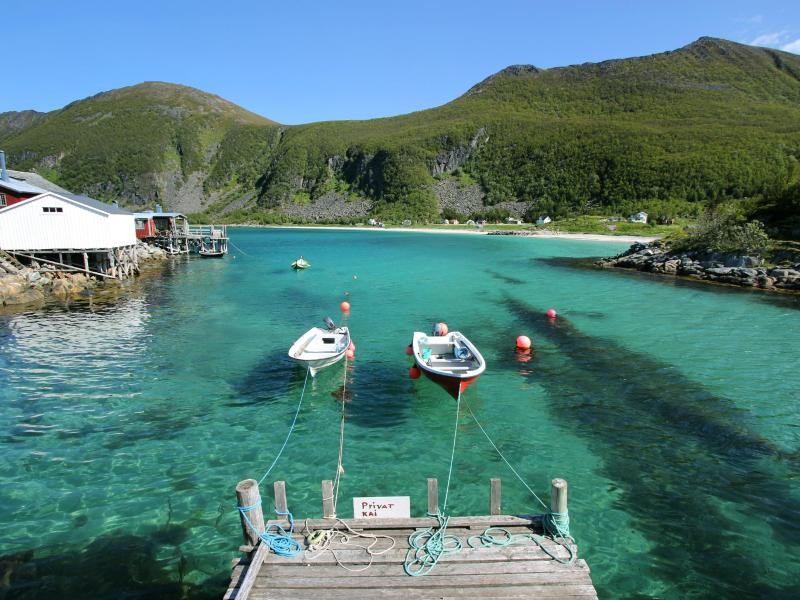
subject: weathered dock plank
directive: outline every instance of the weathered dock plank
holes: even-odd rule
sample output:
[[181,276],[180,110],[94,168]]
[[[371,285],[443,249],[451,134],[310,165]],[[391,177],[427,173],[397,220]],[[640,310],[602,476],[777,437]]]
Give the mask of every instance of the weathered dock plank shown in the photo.
[[[542,533],[541,516],[490,515],[450,518],[446,533],[458,537],[463,546],[458,552],[443,555],[433,569],[424,575],[415,577],[407,575],[403,566],[409,554],[409,536],[420,529],[437,528],[438,520],[429,517],[380,519],[311,519],[294,521],[296,530],[292,535],[303,550],[296,556],[279,556],[266,550],[260,542],[234,570],[225,600],[286,598],[319,599],[401,598],[405,600],[424,598],[597,598],[587,561],[578,558],[569,564],[570,552],[566,547],[550,539],[537,536],[536,541],[522,534]],[[484,533],[488,527],[499,527],[516,536],[511,544],[482,546],[476,536]],[[322,549],[309,548],[306,536],[315,530],[332,530],[336,532]],[[566,514],[566,482],[555,480],[553,503]],[[494,482],[490,510],[499,510],[499,483]],[[435,494],[429,494],[429,506],[436,506]],[[288,530],[288,523],[279,520],[267,522],[279,524]]]

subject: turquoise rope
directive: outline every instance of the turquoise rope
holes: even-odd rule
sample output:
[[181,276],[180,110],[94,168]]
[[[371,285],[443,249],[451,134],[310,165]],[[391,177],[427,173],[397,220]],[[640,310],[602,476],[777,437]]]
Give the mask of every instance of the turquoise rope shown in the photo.
[[279,525],[275,524],[271,524],[267,526],[264,532],[259,532],[247,515],[248,512],[262,505],[260,500],[256,504],[245,506],[237,506],[237,508],[244,518],[249,527],[256,533],[261,541],[265,544],[277,555],[287,557],[296,556],[302,552],[302,548],[299,543],[291,536],[294,526],[293,515],[289,512],[281,512],[276,510],[277,515],[288,515],[288,519],[290,524],[290,529],[288,533]]
[[426,529],[417,531],[409,536],[409,547],[404,564],[404,571],[411,576],[422,576],[428,574],[436,565],[442,556],[459,552],[463,546],[460,540],[457,536],[445,534],[449,518],[445,513],[448,500],[449,490],[453,468],[457,437],[461,400],[461,391],[459,390],[450,461],[446,488],[443,509],[434,514],[429,512],[429,516],[434,516],[438,522],[438,528],[431,527]]
[[437,518],[438,522],[438,528],[430,527],[426,529],[417,531],[409,536],[409,547],[404,564],[404,571],[410,576],[422,576],[428,574],[436,565],[442,556],[459,552],[463,546],[461,540],[456,536],[445,533],[449,518],[441,513],[428,514]]
[[[534,533],[524,534],[512,534],[503,527],[489,527],[483,533],[468,538],[467,543],[472,548],[496,546],[507,546],[522,540],[530,540],[537,544],[545,553],[558,562],[569,565],[573,564],[577,557],[574,548],[575,541],[569,533],[569,518],[568,513],[547,512],[543,517],[542,524],[545,536],[541,536]],[[554,542],[567,550],[569,556],[566,560],[557,556],[544,544],[547,535]]]
[[301,406],[302,406],[310,369],[307,369],[302,391],[300,399],[289,430],[281,448],[270,466],[262,477],[258,481],[258,485],[260,486],[270,473],[274,467],[276,465],[284,450],[294,429]]

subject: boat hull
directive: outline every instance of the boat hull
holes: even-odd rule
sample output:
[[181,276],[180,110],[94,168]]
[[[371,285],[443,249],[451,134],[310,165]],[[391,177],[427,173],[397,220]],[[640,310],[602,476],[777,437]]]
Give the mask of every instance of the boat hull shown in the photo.
[[292,360],[307,367],[311,376],[314,377],[319,370],[330,366],[342,360],[345,356],[351,340],[348,327],[339,327],[331,330],[314,327],[301,336],[289,349],[288,354]]
[[463,393],[473,382],[477,380],[478,376],[467,378],[459,378],[446,376],[426,370],[421,369],[428,379],[436,383],[451,395],[454,399],[458,399],[459,395]]
[[455,331],[443,336],[428,336],[420,332],[414,332],[412,342],[412,352],[416,365],[427,378],[439,385],[456,400],[485,370],[485,362],[482,356],[475,346],[462,333]]

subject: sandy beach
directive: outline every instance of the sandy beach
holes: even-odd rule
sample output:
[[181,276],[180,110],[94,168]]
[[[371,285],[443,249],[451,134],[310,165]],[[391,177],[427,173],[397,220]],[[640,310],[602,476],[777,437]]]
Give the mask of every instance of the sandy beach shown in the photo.
[[[442,234],[487,235],[493,231],[513,231],[515,230],[471,229],[426,228],[404,227],[383,227],[330,226],[322,225],[318,226],[298,225],[255,225],[257,227],[287,229],[306,229],[310,230],[329,229],[360,231],[375,231]],[[606,235],[581,233],[559,232],[544,230],[538,231],[524,232],[515,236],[531,239],[571,239],[581,241],[589,241],[635,243],[648,243],[660,239],[656,236]],[[249,227],[254,225],[236,225]],[[508,234],[514,236],[513,232]]]

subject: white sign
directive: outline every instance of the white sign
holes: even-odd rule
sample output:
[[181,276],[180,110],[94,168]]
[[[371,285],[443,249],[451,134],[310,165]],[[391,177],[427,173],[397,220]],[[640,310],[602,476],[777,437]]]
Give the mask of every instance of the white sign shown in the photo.
[[391,517],[410,518],[410,497],[406,496],[398,497],[353,497],[353,513],[355,519],[364,518],[380,518]]

